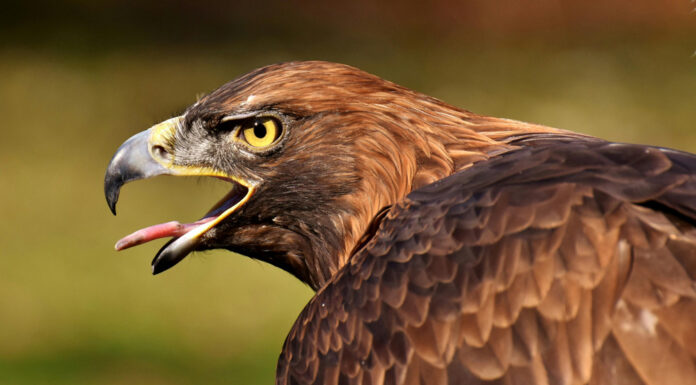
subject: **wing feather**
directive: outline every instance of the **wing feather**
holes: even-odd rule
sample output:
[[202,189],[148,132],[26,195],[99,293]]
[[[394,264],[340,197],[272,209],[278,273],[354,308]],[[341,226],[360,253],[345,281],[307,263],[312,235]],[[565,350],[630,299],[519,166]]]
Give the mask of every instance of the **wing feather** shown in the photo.
[[288,336],[278,364],[277,384],[438,384],[485,383],[514,384],[696,384],[696,156],[657,148],[601,142],[521,138],[521,149],[494,158],[413,192],[386,214],[376,234],[307,305]]

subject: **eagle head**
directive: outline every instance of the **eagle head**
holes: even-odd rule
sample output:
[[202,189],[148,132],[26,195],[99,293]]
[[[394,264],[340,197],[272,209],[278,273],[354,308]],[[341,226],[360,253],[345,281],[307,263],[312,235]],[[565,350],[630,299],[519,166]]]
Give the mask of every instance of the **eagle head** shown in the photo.
[[464,165],[485,157],[486,152],[497,145],[495,141],[470,129],[472,114],[346,65],[322,62],[290,62],[261,68],[224,85],[196,102],[181,115],[167,120],[131,137],[115,153],[105,175],[105,192],[108,203],[114,213],[120,189],[127,182],[159,175],[210,176],[229,181],[231,191],[195,223],[168,222],[137,231],[115,244],[118,250],[163,237],[173,237],[157,253],[152,263],[153,274],[167,270],[193,251],[220,248],[231,250],[281,267],[316,289],[335,273],[349,258],[378,212],[402,198],[414,188],[438,180]]

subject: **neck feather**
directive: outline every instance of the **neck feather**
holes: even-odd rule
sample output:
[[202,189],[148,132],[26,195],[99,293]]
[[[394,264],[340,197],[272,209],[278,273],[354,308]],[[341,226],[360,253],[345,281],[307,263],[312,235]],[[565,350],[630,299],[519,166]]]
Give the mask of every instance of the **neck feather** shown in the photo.
[[391,112],[382,114],[367,114],[359,118],[366,126],[356,137],[355,148],[362,152],[357,160],[356,171],[362,178],[357,192],[343,197],[338,206],[351,208],[336,215],[333,220],[338,236],[344,239],[340,250],[323,249],[315,259],[318,263],[323,260],[324,277],[316,280],[321,285],[341,268],[351,258],[356,246],[372,234],[365,234],[373,219],[382,209],[398,202],[413,190],[436,181],[488,158],[515,148],[507,143],[509,139],[522,134],[549,133],[566,133],[562,130],[510,120],[480,116],[447,105],[435,99],[422,96],[417,105],[410,104],[400,105],[395,109],[391,105]]
[[364,116],[364,121],[372,121],[374,129],[366,129],[356,142],[356,148],[363,152],[358,160],[357,171],[362,177],[358,191],[343,198],[343,206],[354,208],[341,213],[334,220],[338,232],[343,238],[342,250],[320,257],[331,259],[330,268],[326,273],[333,275],[350,259],[357,245],[363,241],[374,217],[384,208],[398,202],[414,190],[448,176],[495,155],[511,150],[516,147],[508,144],[506,139],[522,134],[564,132],[552,128],[515,121],[480,116],[448,106],[436,100],[428,98],[424,102],[433,105],[415,109],[410,106],[402,106],[402,111],[383,116]]

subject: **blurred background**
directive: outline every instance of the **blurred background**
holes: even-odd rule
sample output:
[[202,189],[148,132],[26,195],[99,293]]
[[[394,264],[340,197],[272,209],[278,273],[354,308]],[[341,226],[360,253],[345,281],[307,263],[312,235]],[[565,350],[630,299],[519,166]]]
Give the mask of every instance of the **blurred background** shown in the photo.
[[0,18],[0,308],[0,384],[272,384],[276,359],[290,326],[313,292],[280,270],[225,251],[192,255],[173,269],[157,277],[150,276],[149,262],[163,242],[149,244],[116,254],[113,242],[140,227],[169,220],[194,221],[226,192],[225,184],[206,179],[160,178],[124,187],[117,217],[112,217],[103,198],[102,180],[105,167],[118,145],[131,135],[182,111],[199,96],[258,66],[288,60],[320,59],[347,63],[475,112],[539,123],[623,141],[654,144],[696,152],[696,30],[693,0],[622,0],[591,2],[580,0],[360,1],[334,3],[325,1],[205,1],[38,0],[3,2]]

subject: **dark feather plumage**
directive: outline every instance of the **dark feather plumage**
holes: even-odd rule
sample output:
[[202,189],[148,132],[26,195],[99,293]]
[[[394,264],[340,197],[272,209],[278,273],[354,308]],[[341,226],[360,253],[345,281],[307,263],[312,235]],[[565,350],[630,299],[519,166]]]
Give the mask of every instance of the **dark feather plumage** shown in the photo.
[[[590,140],[526,139],[521,149],[507,153],[412,192],[392,209],[371,242],[312,299],[289,334],[278,367],[278,383],[347,384],[351,383],[444,384],[504,383],[509,384],[688,384],[696,382],[694,363],[696,336],[696,233],[692,225],[696,206],[696,156],[663,149]],[[646,207],[656,204],[673,209],[667,215]]]
[[[203,234],[196,249],[225,248],[280,266],[317,290],[288,335],[278,363],[277,384],[629,384],[696,384],[696,155],[666,149],[616,143],[548,127],[476,115],[344,65],[320,62],[278,64],[259,69],[218,89],[187,110],[171,151],[179,167],[205,166],[254,183],[254,193],[236,212]],[[266,114],[282,122],[286,134],[264,152],[250,152],[231,142],[226,117]]]

